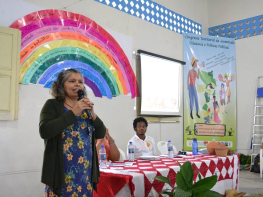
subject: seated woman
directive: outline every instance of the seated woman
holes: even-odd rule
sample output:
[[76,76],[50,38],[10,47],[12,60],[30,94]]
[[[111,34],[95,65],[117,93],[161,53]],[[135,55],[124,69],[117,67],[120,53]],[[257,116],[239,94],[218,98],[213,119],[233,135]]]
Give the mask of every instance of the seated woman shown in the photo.
[[106,128],[106,133],[104,138],[96,140],[96,145],[98,157],[99,157],[99,152],[101,145],[105,145],[104,146],[106,150],[107,160],[116,161],[118,161],[120,158],[120,153],[112,137],[110,136],[108,128]]

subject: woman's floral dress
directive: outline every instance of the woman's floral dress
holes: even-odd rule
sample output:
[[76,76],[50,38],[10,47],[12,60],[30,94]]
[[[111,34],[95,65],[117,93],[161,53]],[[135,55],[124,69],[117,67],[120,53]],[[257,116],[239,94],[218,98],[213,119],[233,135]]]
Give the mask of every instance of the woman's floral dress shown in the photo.
[[214,112],[214,120],[217,124],[221,124],[221,121],[218,115],[218,111],[219,107],[217,101],[215,101],[213,102]]
[[[62,197],[93,197],[93,188],[91,180],[92,158],[92,141],[93,127],[90,122],[85,113],[80,116],[76,116],[78,121],[71,125],[63,131],[62,135],[63,141],[64,169],[65,181],[66,185],[62,189],[61,193]],[[45,192],[45,197],[56,197],[51,188],[46,185]],[[64,106],[64,113],[69,110]]]

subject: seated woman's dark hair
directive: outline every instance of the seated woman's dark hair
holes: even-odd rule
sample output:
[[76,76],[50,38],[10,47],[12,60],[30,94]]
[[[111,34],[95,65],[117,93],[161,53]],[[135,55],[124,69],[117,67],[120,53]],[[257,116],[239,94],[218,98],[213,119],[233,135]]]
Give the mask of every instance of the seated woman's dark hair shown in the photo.
[[134,119],[133,124],[133,128],[136,128],[137,127],[137,123],[140,122],[144,122],[146,126],[147,127],[148,127],[148,123],[146,119],[142,117],[137,117],[139,118]]
[[[64,85],[65,83],[72,73],[76,73],[80,74],[84,83],[84,79],[82,73],[77,70],[73,69],[67,69],[58,74],[57,79],[52,85],[50,92],[52,96],[56,99],[63,101],[65,101],[65,94]],[[83,89],[85,96],[87,95],[85,88]]]

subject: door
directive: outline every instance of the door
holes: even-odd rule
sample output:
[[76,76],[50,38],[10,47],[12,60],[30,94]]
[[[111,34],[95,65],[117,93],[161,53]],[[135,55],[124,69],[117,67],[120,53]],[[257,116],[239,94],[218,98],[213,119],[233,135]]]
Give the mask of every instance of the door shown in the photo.
[[20,30],[0,26],[0,120],[14,120],[18,119],[18,110],[19,88],[19,72],[20,52],[21,38],[21,34]]

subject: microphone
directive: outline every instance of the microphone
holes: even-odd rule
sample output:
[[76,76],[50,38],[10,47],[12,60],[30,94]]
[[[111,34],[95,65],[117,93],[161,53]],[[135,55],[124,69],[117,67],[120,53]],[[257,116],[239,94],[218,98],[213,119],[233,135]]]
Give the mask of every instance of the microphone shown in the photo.
[[[78,100],[79,100],[83,99],[85,95],[83,91],[81,90],[82,89],[78,90],[77,94],[78,92],[78,98],[79,96]],[[93,116],[91,111],[88,109],[84,110],[86,113],[89,119],[92,119]]]

